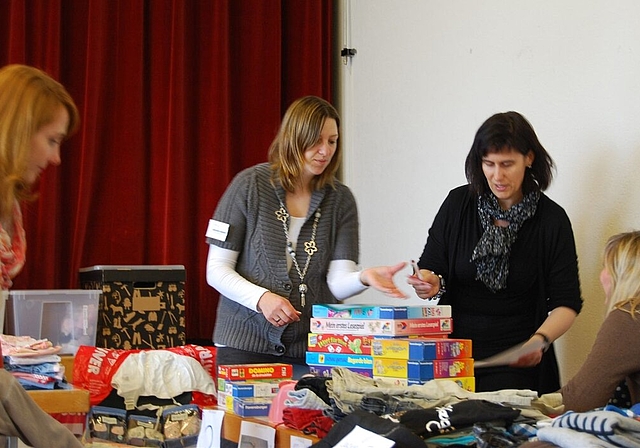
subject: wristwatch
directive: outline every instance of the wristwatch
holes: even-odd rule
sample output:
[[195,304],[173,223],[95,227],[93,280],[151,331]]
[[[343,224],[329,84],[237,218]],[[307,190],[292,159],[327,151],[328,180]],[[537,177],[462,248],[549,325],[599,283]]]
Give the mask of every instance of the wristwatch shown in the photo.
[[434,300],[438,300],[443,296],[446,291],[446,284],[444,278],[441,276],[443,275],[435,274],[432,270],[432,274],[437,276],[439,279],[439,289],[437,293],[433,296],[428,299],[434,301]]
[[536,332],[532,334],[530,338],[537,335],[538,336],[542,337],[544,344],[543,348],[543,352],[546,352],[551,344],[551,342],[549,338],[544,334],[540,332]]

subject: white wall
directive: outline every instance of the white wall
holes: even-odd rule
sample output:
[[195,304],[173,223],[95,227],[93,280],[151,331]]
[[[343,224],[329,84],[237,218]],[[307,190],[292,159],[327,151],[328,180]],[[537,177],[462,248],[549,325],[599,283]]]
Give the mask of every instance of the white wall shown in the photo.
[[[604,315],[603,294],[598,280],[603,244],[612,233],[640,228],[640,58],[640,3],[635,0],[516,0],[341,0],[340,45],[355,48],[358,54],[341,67],[340,78],[344,180],[357,197],[361,222],[361,262],[366,267],[419,257],[434,215],[449,189],[465,182],[463,163],[478,126],[493,113],[515,109],[529,119],[542,142],[557,164],[556,178],[547,194],[565,208],[573,223],[578,250],[584,307],[575,326],[557,343],[563,382],[569,379],[585,359]],[[389,302],[375,291],[368,291],[351,302]],[[404,286],[408,268],[398,280]],[[418,304],[416,296],[409,303]]]

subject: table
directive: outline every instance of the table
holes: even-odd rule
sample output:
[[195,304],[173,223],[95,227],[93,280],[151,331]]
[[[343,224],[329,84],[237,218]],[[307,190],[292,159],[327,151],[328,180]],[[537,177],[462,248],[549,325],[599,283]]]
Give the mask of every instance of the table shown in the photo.
[[[274,427],[267,418],[244,418],[232,413],[226,412],[223,421],[221,434],[223,439],[231,441],[235,443],[239,443],[240,427],[243,420]],[[276,425],[275,447],[280,448],[291,448],[291,436],[307,439],[315,443],[319,441],[319,438],[311,435],[306,435],[298,431],[282,425]]]
[[88,413],[90,406],[89,391],[77,388],[67,390],[58,389],[56,390],[31,390],[27,392],[36,403],[48,414],[72,413]]
[[[69,390],[46,390],[28,391],[28,393],[44,411],[50,414],[71,413],[88,413],[90,408],[89,392],[79,388],[74,388]],[[276,448],[291,448],[291,436],[297,437],[309,440],[313,443],[319,442],[319,438],[311,435],[307,435],[283,425],[274,425],[265,417],[258,417],[244,418],[229,412],[225,412],[222,427],[222,438],[238,444],[239,440],[241,422],[244,420],[273,427],[276,429],[275,444]],[[73,366],[74,356],[64,355],[61,362],[65,367],[65,377],[69,383],[73,383]]]

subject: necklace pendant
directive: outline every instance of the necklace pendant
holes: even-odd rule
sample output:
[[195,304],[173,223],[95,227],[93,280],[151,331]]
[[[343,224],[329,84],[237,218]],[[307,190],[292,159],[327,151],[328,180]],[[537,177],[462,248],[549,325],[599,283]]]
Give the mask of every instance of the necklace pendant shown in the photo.
[[307,285],[303,283],[302,282],[299,286],[299,290],[300,294],[301,302],[302,307],[305,307],[306,303],[306,293],[308,290]]
[[286,225],[289,215],[284,206],[283,204],[279,209],[275,211],[276,218],[280,221],[285,225]]

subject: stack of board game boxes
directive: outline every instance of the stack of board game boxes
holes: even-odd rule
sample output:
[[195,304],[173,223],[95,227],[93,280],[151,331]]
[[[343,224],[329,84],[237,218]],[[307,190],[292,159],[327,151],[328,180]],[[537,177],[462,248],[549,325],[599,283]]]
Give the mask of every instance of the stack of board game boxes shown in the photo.
[[474,364],[471,340],[446,338],[440,339],[374,339],[372,343],[373,363],[373,377],[397,385],[403,386],[423,383],[430,380],[453,380],[461,387],[472,392],[475,392]]
[[291,364],[278,363],[270,364],[218,365],[218,405],[228,412],[236,414],[242,417],[264,417],[268,416],[272,400],[277,394],[281,382],[292,379],[293,369]]
[[416,306],[324,305],[313,305],[306,361],[312,373],[322,376],[330,376],[332,367],[345,367],[357,373],[371,377],[380,377],[398,384],[420,384],[428,380],[441,378],[454,379],[463,387],[469,390],[474,389],[473,372],[473,363],[470,340],[449,339],[453,326],[450,305]]

